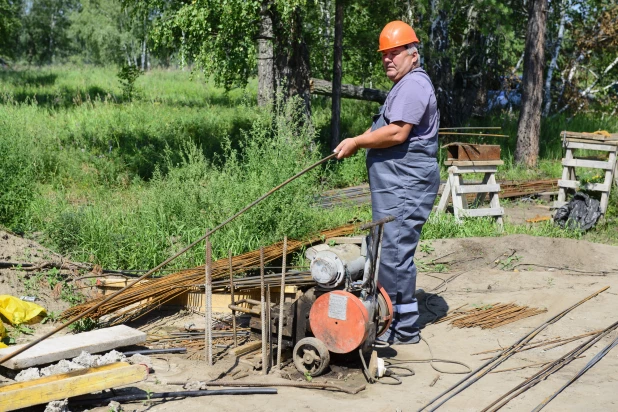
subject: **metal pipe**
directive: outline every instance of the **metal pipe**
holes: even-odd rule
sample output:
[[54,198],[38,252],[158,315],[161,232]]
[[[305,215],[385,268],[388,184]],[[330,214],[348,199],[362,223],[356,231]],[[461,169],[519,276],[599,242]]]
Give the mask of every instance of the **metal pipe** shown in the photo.
[[212,335],[212,246],[210,241],[210,237],[206,237],[206,255],[205,272],[206,280],[205,285],[206,317],[205,336],[206,356],[209,367],[213,365]]
[[273,358],[272,354],[273,350],[272,345],[272,341],[271,318],[271,294],[270,285],[266,285],[266,319],[267,323],[266,325],[262,324],[263,329],[265,326],[267,329],[268,360],[268,364],[269,370],[272,366]]
[[266,352],[267,348],[266,331],[266,322],[265,318],[266,314],[265,300],[264,271],[264,248],[260,246],[260,281],[261,307],[261,321],[262,351],[262,375],[266,375],[267,365]]
[[[228,253],[229,267],[230,288],[231,306],[235,306],[234,297],[234,291],[233,270],[232,253],[231,248]],[[233,308],[232,311],[232,325],[233,331],[234,347],[238,347],[237,338],[236,312]]]
[[[347,387],[330,383],[310,382],[293,382],[289,381],[273,383],[257,382],[253,381],[245,382],[217,381],[213,381],[209,382],[205,382],[204,386],[208,387],[213,386],[219,386],[223,387],[230,386],[263,387],[267,386],[292,387],[310,389],[331,389],[350,394],[356,394],[365,389],[366,389],[366,385],[362,384],[356,387]],[[167,381],[167,385],[185,385],[189,382],[177,381]]]
[[160,269],[183,254],[208,237],[271,195],[294,180],[320,165],[331,159],[335,158],[338,154],[334,153],[306,168],[269,191],[214,228],[198,239],[174,255],[167,259],[132,282],[90,308],[82,312],[56,328],[37,339],[6,355],[0,359],[0,365],[57,333],[82,318],[93,312],[100,307],[136,284],[147,278]]
[[70,404],[88,405],[92,405],[108,403],[112,401],[121,402],[141,401],[155,399],[210,396],[221,395],[245,395],[268,394],[277,394],[277,388],[238,388],[236,389],[206,390],[192,391],[165,392],[159,393],[144,393],[127,395],[97,399],[71,400]]
[[131,351],[123,352],[124,356],[129,356],[137,354],[143,354],[141,355],[152,354],[163,354],[182,353],[186,353],[187,349],[186,347],[178,347],[180,348],[157,349],[150,349]]
[[281,286],[280,294],[279,311],[278,325],[277,348],[277,368],[282,369],[281,363],[282,345],[283,322],[283,318],[285,294],[285,278],[286,274],[287,252],[287,235],[285,235],[283,240],[282,263]]

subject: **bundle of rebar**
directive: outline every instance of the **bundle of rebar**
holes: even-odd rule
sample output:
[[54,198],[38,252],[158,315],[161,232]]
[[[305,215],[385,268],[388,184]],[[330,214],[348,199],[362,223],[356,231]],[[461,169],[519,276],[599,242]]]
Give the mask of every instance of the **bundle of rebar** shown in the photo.
[[524,346],[530,342],[544,330],[551,325],[557,322],[573,310],[589,300],[610,288],[607,286],[590,295],[571,306],[540,325],[500,353],[471,372],[455,384],[431,400],[419,409],[419,411],[425,410],[432,411],[436,410],[453,397],[472,385],[483,377],[491,372],[518,352]]
[[481,327],[483,329],[495,328],[501,326],[529,317],[544,313],[548,310],[545,309],[533,308],[526,306],[520,306],[513,303],[495,303],[491,305],[487,305],[466,310],[457,310],[434,323],[439,323],[449,321],[454,326],[461,328]]
[[[155,309],[161,305],[179,296],[196,285],[204,283],[205,266],[201,266],[170,274],[160,278],[143,281],[106,302],[90,314],[90,318],[96,319],[109,315],[105,322],[114,325],[138,318]],[[324,231],[319,234],[304,241],[288,240],[288,253],[299,250],[303,247],[330,237],[344,236],[355,233],[358,229],[358,225],[350,224],[338,228]],[[260,263],[259,249],[232,257],[232,270],[234,274],[243,273]],[[60,318],[64,320],[69,319],[93,307],[106,297],[101,297],[70,308],[63,312]],[[229,273],[228,257],[212,262],[212,279],[224,279]],[[282,242],[278,242],[274,244],[264,248],[264,259],[267,263],[282,257]]]
[[[330,208],[341,205],[359,205],[371,203],[369,185],[365,185],[358,186],[340,189],[335,189],[323,192],[318,200],[319,206],[326,208]],[[502,198],[512,198],[532,195],[544,192],[556,191],[558,188],[557,179],[544,179],[542,180],[516,181],[499,181],[501,191],[498,195]],[[438,194],[442,194],[445,182],[441,182]],[[476,194],[469,194],[468,199],[473,200]]]

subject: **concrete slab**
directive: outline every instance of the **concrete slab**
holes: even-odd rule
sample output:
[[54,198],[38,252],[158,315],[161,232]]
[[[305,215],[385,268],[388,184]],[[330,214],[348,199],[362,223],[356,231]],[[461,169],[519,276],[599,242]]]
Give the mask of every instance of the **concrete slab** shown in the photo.
[[[53,362],[78,356],[83,350],[92,353],[106,352],[116,348],[143,343],[146,341],[147,334],[136,329],[123,325],[116,326],[73,335],[65,335],[60,337],[47,339],[4,363],[2,366],[12,369],[23,369],[34,366]],[[0,357],[3,357],[26,345],[16,345],[0,350]]]

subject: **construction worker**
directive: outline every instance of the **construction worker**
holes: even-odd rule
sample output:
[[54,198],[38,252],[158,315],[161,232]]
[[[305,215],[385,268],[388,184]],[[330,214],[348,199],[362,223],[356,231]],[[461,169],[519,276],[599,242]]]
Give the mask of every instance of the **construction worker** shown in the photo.
[[415,296],[417,271],[414,261],[414,256],[423,225],[427,220],[436,198],[439,185],[439,168],[437,163],[439,116],[435,94],[431,80],[421,67],[418,46],[419,41],[412,27],[401,21],[394,21],[387,24],[380,34],[379,46],[386,75],[394,84],[378,114],[374,116],[371,128],[361,135],[343,140],[335,150],[340,160],[353,155],[361,148],[368,149],[366,159],[371,192],[373,221],[391,215],[395,217],[395,221],[385,224],[379,266],[379,280],[393,301],[394,319],[389,331],[380,338],[392,344],[418,343],[420,339],[418,321],[419,316],[418,303]]

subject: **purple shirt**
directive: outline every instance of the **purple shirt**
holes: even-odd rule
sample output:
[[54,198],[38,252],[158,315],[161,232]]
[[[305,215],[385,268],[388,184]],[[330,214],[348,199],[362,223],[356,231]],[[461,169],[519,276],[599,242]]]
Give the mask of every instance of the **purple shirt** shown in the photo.
[[415,69],[403,77],[399,82],[394,85],[388,94],[385,104],[386,108],[384,114],[388,124],[393,122],[400,121],[414,125],[409,137],[409,141],[437,138],[439,123],[439,113],[437,107],[437,103],[432,83],[425,71],[421,69]]

